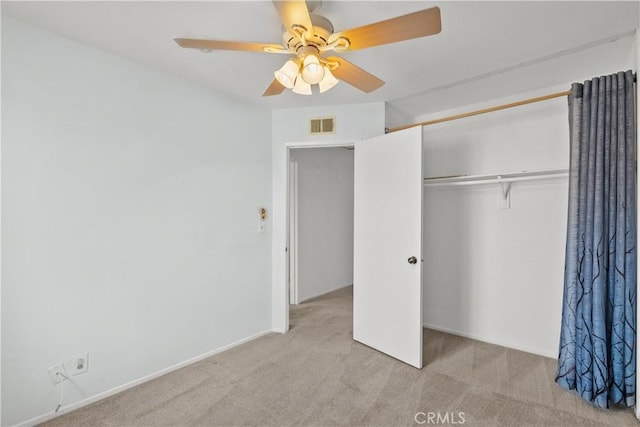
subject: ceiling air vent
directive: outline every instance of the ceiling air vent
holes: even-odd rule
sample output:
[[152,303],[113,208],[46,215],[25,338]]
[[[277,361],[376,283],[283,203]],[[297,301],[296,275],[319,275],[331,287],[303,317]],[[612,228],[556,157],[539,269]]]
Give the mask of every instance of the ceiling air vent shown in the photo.
[[309,129],[310,134],[316,135],[317,134],[331,134],[335,133],[335,117],[325,117],[323,118],[313,118],[310,120]]

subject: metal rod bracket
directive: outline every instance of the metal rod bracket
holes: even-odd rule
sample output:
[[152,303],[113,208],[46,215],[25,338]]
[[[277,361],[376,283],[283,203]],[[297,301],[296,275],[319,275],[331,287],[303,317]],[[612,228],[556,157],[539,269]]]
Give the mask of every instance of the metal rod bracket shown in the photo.
[[500,183],[502,192],[501,193],[501,197],[499,201],[499,205],[500,209],[510,209],[510,198],[511,182],[507,182],[503,181],[502,176],[498,175],[496,179]]

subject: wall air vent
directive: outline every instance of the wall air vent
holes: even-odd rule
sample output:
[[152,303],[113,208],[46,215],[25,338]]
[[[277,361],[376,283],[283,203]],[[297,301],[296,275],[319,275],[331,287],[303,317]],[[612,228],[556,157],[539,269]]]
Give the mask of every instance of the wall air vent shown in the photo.
[[322,134],[335,134],[335,117],[324,117],[322,118],[312,118],[309,123],[309,133],[313,135]]

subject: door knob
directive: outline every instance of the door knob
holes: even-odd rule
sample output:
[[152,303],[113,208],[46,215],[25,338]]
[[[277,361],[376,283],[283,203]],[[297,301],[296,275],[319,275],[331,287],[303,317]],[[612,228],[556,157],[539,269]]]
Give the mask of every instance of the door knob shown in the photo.
[[417,262],[417,258],[413,256],[412,255],[409,259],[408,257],[408,263],[411,264],[416,264]]

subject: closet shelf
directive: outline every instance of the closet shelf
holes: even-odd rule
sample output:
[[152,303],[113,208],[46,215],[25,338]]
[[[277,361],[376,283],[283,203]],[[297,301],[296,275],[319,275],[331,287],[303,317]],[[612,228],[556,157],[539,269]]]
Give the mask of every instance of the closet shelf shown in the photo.
[[539,180],[557,178],[568,177],[568,169],[557,169],[553,170],[527,171],[511,173],[484,175],[464,175],[441,177],[430,177],[424,178],[424,186],[447,186],[470,185],[480,184],[507,183],[519,181]]

